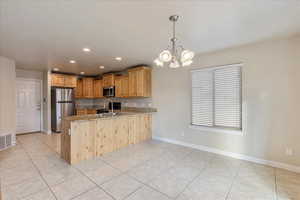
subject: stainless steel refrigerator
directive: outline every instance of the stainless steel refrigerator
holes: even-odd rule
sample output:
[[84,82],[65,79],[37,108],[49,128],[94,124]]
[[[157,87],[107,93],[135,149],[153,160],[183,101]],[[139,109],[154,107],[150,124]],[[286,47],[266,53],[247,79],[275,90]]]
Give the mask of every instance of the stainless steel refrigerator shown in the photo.
[[74,115],[74,110],[73,89],[65,88],[52,88],[51,91],[51,123],[52,131],[57,132],[61,132],[62,128],[62,118],[68,116]]

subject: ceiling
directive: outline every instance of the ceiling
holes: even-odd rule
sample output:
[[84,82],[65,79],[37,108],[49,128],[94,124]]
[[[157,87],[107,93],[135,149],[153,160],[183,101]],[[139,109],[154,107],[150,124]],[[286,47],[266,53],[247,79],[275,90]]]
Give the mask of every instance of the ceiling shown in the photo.
[[[191,0],[174,0],[170,1],[154,0],[32,0],[23,1],[19,0],[0,0],[0,55],[15,59],[18,68],[38,70],[44,70],[59,67],[61,71],[77,73],[83,71],[87,74],[96,74],[112,70],[119,70],[126,67],[143,63],[151,65],[159,52],[168,46],[171,33],[171,25],[167,18],[174,13],[181,16],[177,28],[178,37],[185,48],[194,50],[197,54],[249,43],[271,38],[289,36],[300,32],[300,3],[296,0]],[[92,51],[86,54],[81,50],[85,47],[89,47]],[[120,62],[113,60],[117,55],[124,59]],[[70,59],[77,60],[76,64],[69,64]],[[106,69],[99,69],[99,65],[104,65]]]

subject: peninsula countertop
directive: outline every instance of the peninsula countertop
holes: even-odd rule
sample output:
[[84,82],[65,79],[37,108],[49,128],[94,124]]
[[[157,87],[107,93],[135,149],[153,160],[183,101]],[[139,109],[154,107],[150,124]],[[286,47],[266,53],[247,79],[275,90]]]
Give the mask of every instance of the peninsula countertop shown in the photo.
[[127,146],[139,143],[148,140],[152,139],[152,114],[156,111],[152,109],[141,109],[133,111],[128,110],[114,114],[110,113],[98,114],[82,115],[70,116],[63,119],[63,130],[61,136],[61,157],[69,163],[74,164],[84,160],[92,159],[110,152],[116,151]]
[[148,109],[150,110],[132,111],[125,111],[117,112],[113,114],[114,113],[108,113],[96,114],[80,115],[76,115],[70,116],[63,118],[63,120],[70,121],[85,120],[89,120],[105,118],[114,118],[124,116],[136,115],[145,114],[149,114],[157,112],[156,109]]

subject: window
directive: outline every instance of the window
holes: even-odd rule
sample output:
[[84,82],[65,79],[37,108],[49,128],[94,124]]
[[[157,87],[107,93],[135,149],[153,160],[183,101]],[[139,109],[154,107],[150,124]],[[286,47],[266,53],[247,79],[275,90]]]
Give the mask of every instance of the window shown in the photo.
[[241,69],[242,64],[237,64],[235,65],[230,65],[206,69],[194,70],[191,72],[192,78],[192,125],[215,128],[241,130],[242,128],[242,112]]

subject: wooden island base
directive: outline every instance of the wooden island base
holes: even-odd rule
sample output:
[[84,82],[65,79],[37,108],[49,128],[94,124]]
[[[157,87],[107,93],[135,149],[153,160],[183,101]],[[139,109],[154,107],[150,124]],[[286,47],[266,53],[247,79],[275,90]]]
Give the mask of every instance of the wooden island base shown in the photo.
[[135,114],[124,114],[119,116],[99,118],[94,117],[90,117],[86,119],[81,119],[85,116],[79,119],[67,119],[63,121],[63,132],[61,135],[61,157],[69,163],[74,164],[84,160],[89,160],[107,153],[112,152],[129,145],[138,143],[152,138],[152,113],[137,113]]

